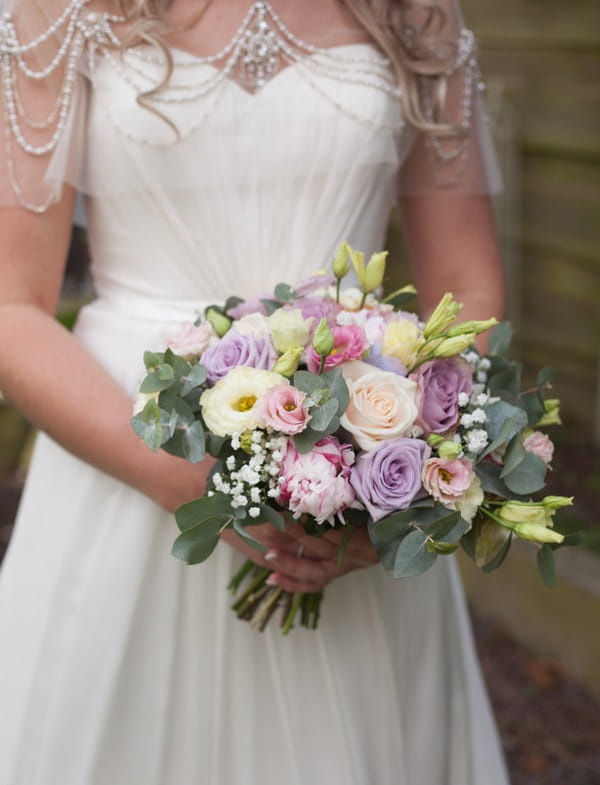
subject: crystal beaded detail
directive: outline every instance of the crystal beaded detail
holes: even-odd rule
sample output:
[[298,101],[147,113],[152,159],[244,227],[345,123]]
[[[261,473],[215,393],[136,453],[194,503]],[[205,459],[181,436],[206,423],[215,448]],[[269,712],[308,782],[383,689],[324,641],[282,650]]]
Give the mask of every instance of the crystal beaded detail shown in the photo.
[[[156,92],[155,69],[146,66],[164,66],[163,58],[146,45],[131,47],[124,54],[119,52],[120,40],[112,27],[126,20],[114,14],[87,10],[91,0],[70,0],[61,14],[38,37],[26,42],[20,41],[11,14],[5,12],[0,19],[0,86],[3,107],[8,178],[18,203],[32,211],[41,213],[48,209],[54,198],[52,193],[41,203],[33,203],[24,193],[19,181],[14,152],[15,146],[35,159],[53,155],[64,134],[76,95],[83,59],[92,78],[100,55],[111,65],[116,76],[124,81],[137,96],[152,93],[146,104],[154,106],[194,102],[211,93],[216,94],[205,112],[199,112],[190,133],[201,124],[218,102],[219,90],[228,80],[243,81],[252,93],[258,92],[284,68],[294,66],[306,83],[348,117],[367,126],[373,126],[372,120],[342,105],[335,97],[335,90],[323,90],[323,82],[353,84],[400,98],[400,90],[393,77],[389,61],[368,44],[369,53],[351,54],[344,50],[355,45],[320,48],[301,40],[291,32],[270,4],[264,0],[252,4],[230,42],[220,51],[204,58],[176,49],[172,50],[175,69],[192,75],[182,83],[174,80]],[[461,34],[455,63],[448,72],[448,77],[461,68],[464,75],[460,125],[465,131],[471,123],[474,88],[479,81],[473,34],[465,29]],[[40,81],[52,77],[58,81],[57,97],[46,117],[41,120],[30,116],[19,88],[19,80]],[[468,157],[468,140],[461,139],[450,147],[430,133],[428,143],[434,165],[443,170],[445,164],[460,162],[462,171]],[[52,41],[59,41],[58,47],[45,66],[36,69],[27,64],[26,57]],[[423,80],[423,102],[427,112],[427,80]],[[39,136],[45,132],[48,138],[40,144]],[[36,134],[36,143],[31,142],[30,131]],[[138,142],[149,142],[142,138],[134,138]]]

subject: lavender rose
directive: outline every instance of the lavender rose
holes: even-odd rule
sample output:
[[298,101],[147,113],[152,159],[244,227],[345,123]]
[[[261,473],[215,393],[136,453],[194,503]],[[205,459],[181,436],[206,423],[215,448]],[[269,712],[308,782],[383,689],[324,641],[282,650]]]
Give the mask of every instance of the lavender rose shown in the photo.
[[460,357],[453,357],[445,359],[436,359],[426,362],[414,373],[410,374],[409,378],[417,382],[417,404],[419,411],[419,416],[416,422],[427,434],[434,433],[445,433],[454,427],[459,420],[458,403],[459,395],[463,392],[470,396],[472,391],[472,370],[470,365]]
[[360,500],[367,509],[373,520],[377,521],[395,511],[407,509],[422,489],[421,475],[424,463],[431,453],[431,448],[423,440],[401,437],[394,440],[384,442],[372,451],[360,454],[352,471],[350,482]]
[[270,339],[250,334],[240,334],[233,327],[219,342],[205,351],[201,359],[201,363],[206,369],[209,382],[213,384],[226,376],[229,371],[235,367],[241,366],[250,367],[262,370],[271,370],[277,358],[277,354]]

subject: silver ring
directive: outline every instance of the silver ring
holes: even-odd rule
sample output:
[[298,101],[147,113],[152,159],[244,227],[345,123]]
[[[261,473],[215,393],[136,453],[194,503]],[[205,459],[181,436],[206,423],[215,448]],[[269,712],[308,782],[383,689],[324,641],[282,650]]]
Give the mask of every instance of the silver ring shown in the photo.
[[298,548],[297,555],[296,553],[297,558],[301,558],[304,552],[304,544],[300,544]]

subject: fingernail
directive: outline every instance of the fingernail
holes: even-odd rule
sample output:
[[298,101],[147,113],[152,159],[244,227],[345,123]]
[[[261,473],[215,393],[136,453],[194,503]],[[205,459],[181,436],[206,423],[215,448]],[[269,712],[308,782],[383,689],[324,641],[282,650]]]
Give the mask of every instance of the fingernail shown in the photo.
[[265,581],[267,585],[272,586],[276,586],[277,584],[277,576],[273,573],[267,577],[266,581]]
[[276,559],[279,553],[275,550],[271,549],[264,555],[264,559],[268,561],[270,561]]

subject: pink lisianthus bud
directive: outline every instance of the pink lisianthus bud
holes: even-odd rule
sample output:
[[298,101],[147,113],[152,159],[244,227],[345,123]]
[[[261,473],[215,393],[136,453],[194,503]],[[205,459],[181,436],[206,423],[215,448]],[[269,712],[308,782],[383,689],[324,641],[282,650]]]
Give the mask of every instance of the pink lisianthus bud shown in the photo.
[[540,458],[545,464],[549,465],[552,460],[554,452],[554,445],[550,438],[545,434],[539,431],[534,431],[524,439],[523,444],[524,449]]
[[[354,324],[342,326],[336,326],[333,330],[334,347],[325,360],[324,370],[329,370],[345,362],[359,359],[368,348],[368,344],[364,330],[361,326]],[[314,373],[319,373],[321,359],[315,348],[310,345],[307,349],[307,368]]]
[[305,393],[286,383],[283,383],[269,389],[256,403],[256,415],[257,423],[262,427],[267,426],[287,435],[294,435],[306,429],[311,416],[304,407]]

